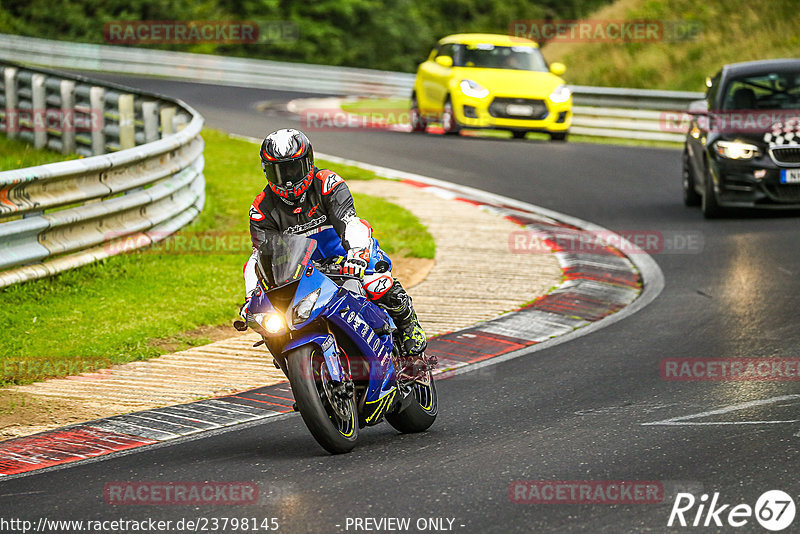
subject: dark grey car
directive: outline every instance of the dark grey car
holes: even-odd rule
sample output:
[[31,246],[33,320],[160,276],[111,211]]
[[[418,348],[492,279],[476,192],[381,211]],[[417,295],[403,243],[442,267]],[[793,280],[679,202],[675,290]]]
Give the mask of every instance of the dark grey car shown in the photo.
[[693,103],[689,111],[691,119],[683,153],[683,183],[684,201],[687,206],[701,205],[706,218],[719,217],[729,207],[785,208],[800,209],[800,59],[778,59],[725,65],[714,77],[707,79],[708,90],[704,99]]

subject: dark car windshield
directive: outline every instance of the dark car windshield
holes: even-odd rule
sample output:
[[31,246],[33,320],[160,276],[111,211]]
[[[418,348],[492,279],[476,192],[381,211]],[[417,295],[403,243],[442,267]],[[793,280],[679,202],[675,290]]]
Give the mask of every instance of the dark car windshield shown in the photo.
[[259,278],[263,279],[268,287],[272,288],[284,285],[298,279],[302,276],[309,261],[316,247],[316,241],[304,237],[288,234],[272,234],[258,247],[257,258],[257,273]]
[[727,110],[780,109],[800,109],[800,72],[778,72],[735,78],[729,81],[727,86],[722,104],[722,109]]
[[489,44],[479,44],[475,45],[458,45],[454,51],[453,66],[464,67],[510,69],[544,72],[548,71],[547,65],[540,51],[536,48],[529,46],[497,46]]

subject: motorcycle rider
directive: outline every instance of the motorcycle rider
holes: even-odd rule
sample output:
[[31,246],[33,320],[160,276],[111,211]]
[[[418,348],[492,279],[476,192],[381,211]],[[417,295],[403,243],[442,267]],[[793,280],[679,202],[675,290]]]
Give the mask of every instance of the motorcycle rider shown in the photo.
[[407,376],[413,366],[423,360],[423,354],[427,345],[425,333],[419,323],[410,298],[398,280],[391,276],[391,261],[372,236],[370,224],[356,215],[353,198],[345,181],[337,173],[315,167],[311,143],[304,133],[295,129],[280,129],[267,135],[259,148],[262,168],[268,182],[267,187],[257,195],[250,208],[250,229],[253,251],[244,268],[246,300],[239,313],[245,320],[251,298],[258,282],[255,267],[257,249],[270,233],[286,233],[304,236],[317,241],[317,248],[312,259],[317,261],[342,257],[342,273],[361,277],[367,298],[385,309],[401,332],[404,349],[411,361],[401,362],[401,372]]

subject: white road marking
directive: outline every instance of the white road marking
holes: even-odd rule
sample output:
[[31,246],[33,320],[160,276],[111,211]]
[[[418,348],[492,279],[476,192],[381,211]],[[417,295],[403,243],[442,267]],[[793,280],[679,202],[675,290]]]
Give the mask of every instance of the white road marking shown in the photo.
[[772,421],[745,421],[705,422],[689,421],[691,420],[711,416],[724,414],[736,411],[783,401],[788,400],[800,399],[800,395],[794,394],[747,402],[728,406],[714,410],[654,422],[642,423],[642,426],[679,426],[724,425],[751,424],[779,424],[800,422],[800,420]]

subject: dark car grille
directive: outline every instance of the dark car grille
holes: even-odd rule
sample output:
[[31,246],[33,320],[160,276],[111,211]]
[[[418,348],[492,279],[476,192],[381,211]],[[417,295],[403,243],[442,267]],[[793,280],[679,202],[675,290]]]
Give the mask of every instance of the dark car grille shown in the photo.
[[788,147],[784,146],[777,146],[770,149],[770,150],[776,163],[793,164],[800,163],[800,146],[792,146]]
[[[500,97],[493,100],[488,109],[491,116],[498,118],[521,119],[529,119],[540,120],[546,117],[548,113],[547,108],[543,100],[518,98],[506,98]],[[506,107],[510,104],[515,105],[528,105],[533,108],[532,113],[528,115],[509,114]]]
[[800,184],[765,184],[765,187],[768,194],[774,201],[792,203],[800,202]]

